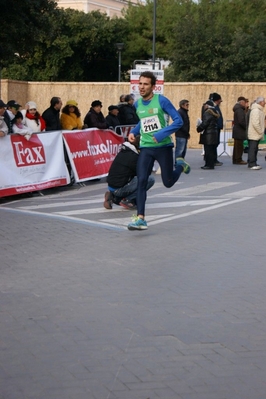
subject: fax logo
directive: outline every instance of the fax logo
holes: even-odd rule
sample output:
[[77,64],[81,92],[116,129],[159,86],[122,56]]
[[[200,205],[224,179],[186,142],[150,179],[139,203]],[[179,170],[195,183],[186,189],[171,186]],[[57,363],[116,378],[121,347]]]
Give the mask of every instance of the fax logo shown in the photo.
[[11,135],[11,140],[14,157],[17,167],[23,167],[27,166],[45,164],[46,160],[44,148],[42,143],[37,135],[32,135],[29,141],[22,136],[18,135]]

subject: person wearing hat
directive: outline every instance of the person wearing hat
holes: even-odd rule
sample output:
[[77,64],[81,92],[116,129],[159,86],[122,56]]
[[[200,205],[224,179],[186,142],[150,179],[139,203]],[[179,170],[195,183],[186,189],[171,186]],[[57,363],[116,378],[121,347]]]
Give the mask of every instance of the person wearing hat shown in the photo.
[[24,125],[28,127],[32,130],[32,132],[38,133],[44,131],[45,131],[46,125],[45,121],[37,110],[37,104],[33,101],[28,101],[25,106],[25,109],[20,112],[23,114],[24,119],[23,120]]
[[52,97],[50,101],[50,107],[48,108],[43,112],[42,116],[45,121],[46,125],[46,131],[52,131],[61,130],[60,116],[60,112],[62,105],[62,101],[60,97]]
[[217,122],[220,115],[215,108],[213,102],[209,99],[204,106],[204,110],[202,118],[202,122],[197,126],[197,132],[201,133],[200,138],[199,144],[203,144],[204,146],[205,158],[204,156],[205,161],[205,165],[200,168],[206,170],[214,169],[215,165],[216,151],[218,140],[218,126]]
[[232,160],[233,164],[243,165],[247,165],[247,162],[242,159],[243,154],[244,150],[244,141],[247,140],[246,112],[246,98],[242,96],[237,98],[237,103],[234,105],[233,110],[234,114],[233,119],[233,129],[232,136],[234,140],[233,155]]
[[215,166],[221,166],[224,164],[218,160],[218,152],[217,152],[219,144],[220,144],[220,133],[223,128],[223,116],[220,107],[220,105],[222,101],[221,95],[217,93],[211,93],[209,98],[213,103],[216,111],[219,115],[219,117],[217,121],[218,131],[218,141],[216,149],[216,153]]
[[116,129],[116,127],[120,125],[120,121],[118,117],[119,111],[119,107],[115,105],[110,105],[108,108],[109,113],[108,114],[105,118],[109,128],[115,131],[116,133],[121,135],[121,129],[119,128]]
[[7,103],[7,108],[4,113],[4,118],[5,122],[8,127],[8,134],[14,133],[13,132],[12,127],[13,123],[13,120],[21,105],[19,104],[14,100],[9,100]]
[[249,144],[248,157],[248,168],[251,170],[260,170],[261,166],[257,164],[257,157],[259,145],[259,141],[264,138],[265,124],[265,118],[264,109],[266,102],[265,97],[259,96],[252,105],[250,115],[248,127],[248,140]]
[[88,128],[92,128],[94,127],[100,129],[106,129],[108,128],[108,124],[105,119],[103,114],[101,111],[102,106],[102,102],[98,100],[94,100],[91,104],[91,107],[89,111],[86,115],[84,119],[84,125]]
[[130,94],[125,96],[125,103],[119,105],[119,116],[120,124],[123,125],[137,125],[139,121],[139,118],[136,112],[136,108],[134,106],[134,99],[133,95]]
[[6,108],[7,104],[5,104],[1,99],[0,101],[0,137],[3,137],[7,135],[8,133],[8,127],[4,119],[4,115]]
[[82,129],[82,124],[81,115],[80,111],[78,107],[78,103],[74,100],[68,100],[65,106],[63,107],[60,120],[61,120],[61,123],[62,129],[67,130],[73,130]]

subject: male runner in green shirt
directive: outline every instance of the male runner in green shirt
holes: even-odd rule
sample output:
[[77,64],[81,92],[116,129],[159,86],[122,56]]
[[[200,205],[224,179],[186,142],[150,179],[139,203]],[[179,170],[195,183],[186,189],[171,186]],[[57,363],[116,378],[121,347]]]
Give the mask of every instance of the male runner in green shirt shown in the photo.
[[[188,174],[190,171],[190,165],[182,158],[176,158],[175,167],[173,171],[173,143],[171,138],[171,134],[177,131],[183,124],[182,118],[173,105],[165,96],[152,93],[156,84],[156,76],[150,71],[146,71],[141,73],[139,81],[139,90],[141,97],[135,104],[138,116],[141,120],[136,127],[132,129],[129,135],[129,140],[133,140],[136,135],[140,134],[140,152],[137,169],[138,182],[137,195],[137,216],[128,226],[128,230],[145,230],[148,228],[145,218],[146,189],[148,178],[152,171],[154,161],[157,160],[161,169],[161,175],[163,183],[168,188],[172,187],[179,178],[182,172]],[[169,116],[173,122],[169,126]]]

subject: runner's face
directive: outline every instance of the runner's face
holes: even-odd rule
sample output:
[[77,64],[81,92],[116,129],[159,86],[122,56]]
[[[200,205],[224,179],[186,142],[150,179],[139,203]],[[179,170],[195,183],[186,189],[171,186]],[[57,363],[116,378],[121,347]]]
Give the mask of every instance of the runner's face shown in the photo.
[[151,81],[151,79],[146,77],[140,77],[139,84],[139,90],[140,94],[143,98],[144,99],[151,97],[152,94],[154,89],[155,89],[155,86],[152,86]]

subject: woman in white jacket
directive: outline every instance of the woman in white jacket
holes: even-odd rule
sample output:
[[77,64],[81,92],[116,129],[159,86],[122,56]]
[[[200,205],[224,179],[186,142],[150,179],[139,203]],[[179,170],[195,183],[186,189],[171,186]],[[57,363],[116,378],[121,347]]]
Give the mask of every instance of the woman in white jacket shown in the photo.
[[35,102],[31,101],[30,101],[26,103],[26,109],[21,111],[23,115],[24,119],[23,120],[24,125],[28,127],[32,130],[32,132],[38,133],[39,132],[45,131],[46,125],[44,120],[40,114],[37,110],[37,106]]
[[249,120],[248,131],[249,150],[248,155],[248,167],[253,170],[257,170],[261,169],[261,165],[257,165],[257,157],[259,142],[264,136],[265,126],[265,116],[264,112],[265,102],[265,97],[257,97],[257,98],[254,104],[252,104],[251,109]]

